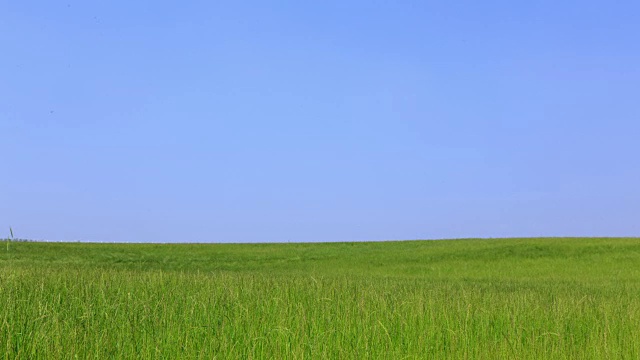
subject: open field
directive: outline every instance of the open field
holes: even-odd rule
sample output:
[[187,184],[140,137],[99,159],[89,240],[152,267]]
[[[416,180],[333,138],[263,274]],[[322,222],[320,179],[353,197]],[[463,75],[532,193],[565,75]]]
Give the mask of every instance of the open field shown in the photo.
[[368,358],[573,359],[640,359],[640,239],[553,239],[518,239],[299,244],[106,244],[13,242],[0,256],[0,352],[3,358],[119,358],[364,359]]

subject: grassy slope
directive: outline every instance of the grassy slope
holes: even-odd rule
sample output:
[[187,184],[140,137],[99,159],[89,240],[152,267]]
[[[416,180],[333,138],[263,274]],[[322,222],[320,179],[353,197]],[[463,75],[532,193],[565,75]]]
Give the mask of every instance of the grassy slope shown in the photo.
[[640,347],[640,239],[507,239],[489,240],[419,241],[372,243],[193,245],[42,243],[13,243],[9,254],[4,253],[0,259],[0,329],[0,351],[12,357],[118,357],[265,358],[418,358],[427,355],[437,358],[639,358]]

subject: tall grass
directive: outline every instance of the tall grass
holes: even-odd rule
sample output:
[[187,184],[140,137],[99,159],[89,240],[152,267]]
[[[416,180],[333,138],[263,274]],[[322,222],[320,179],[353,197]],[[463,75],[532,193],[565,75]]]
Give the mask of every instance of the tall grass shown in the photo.
[[640,239],[530,239],[524,240],[328,244],[230,245],[118,245],[15,243],[11,267],[0,262],[0,349],[9,358],[239,358],[243,359],[364,358],[483,358],[552,359],[640,358]]

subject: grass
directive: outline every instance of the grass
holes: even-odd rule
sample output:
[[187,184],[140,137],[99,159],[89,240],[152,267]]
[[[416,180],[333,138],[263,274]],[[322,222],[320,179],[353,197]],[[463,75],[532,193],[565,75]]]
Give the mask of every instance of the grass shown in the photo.
[[287,359],[438,358],[573,359],[640,358],[640,239],[522,239],[303,244],[102,244],[15,242],[0,263],[0,331],[0,353],[6,358],[196,358]]

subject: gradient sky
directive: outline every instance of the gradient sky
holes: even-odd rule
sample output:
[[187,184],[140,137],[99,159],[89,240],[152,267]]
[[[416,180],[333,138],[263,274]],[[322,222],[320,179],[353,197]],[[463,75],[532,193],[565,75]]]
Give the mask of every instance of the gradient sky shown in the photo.
[[292,1],[0,1],[0,160],[0,236],[12,226],[18,238],[81,241],[271,242],[525,236],[640,236],[640,3],[636,1]]

